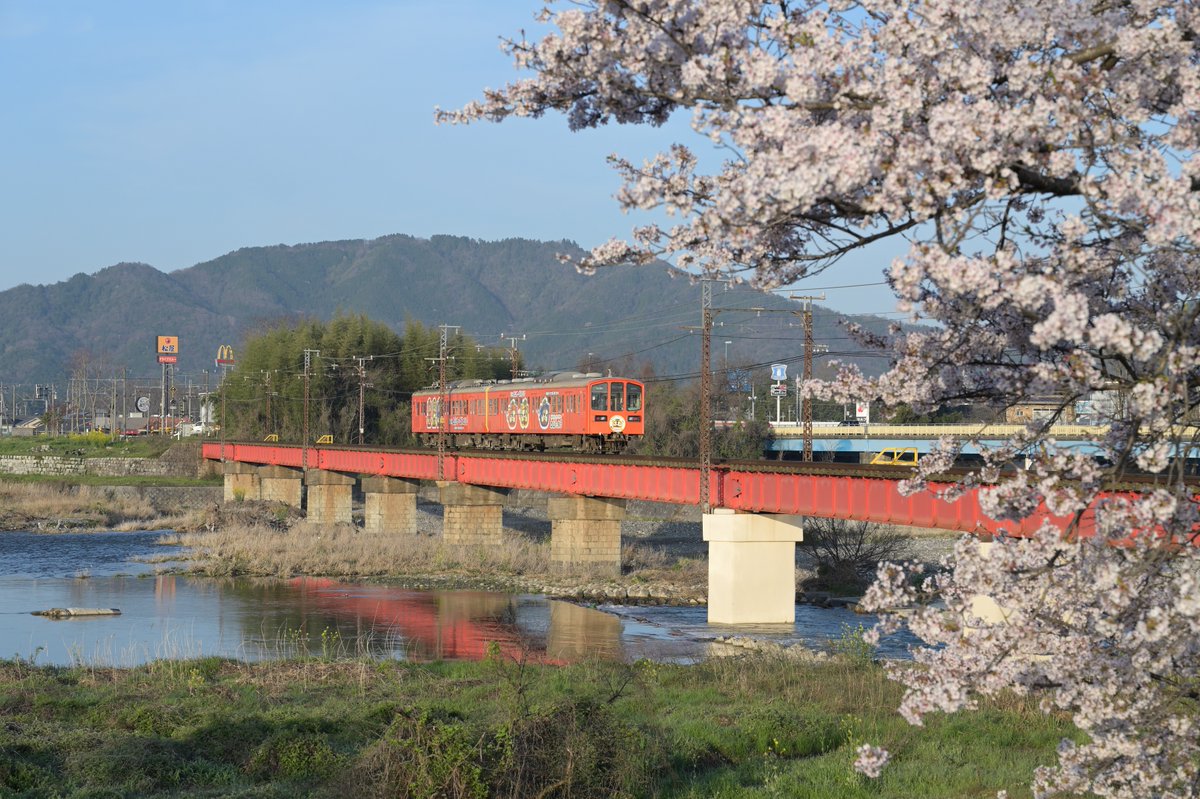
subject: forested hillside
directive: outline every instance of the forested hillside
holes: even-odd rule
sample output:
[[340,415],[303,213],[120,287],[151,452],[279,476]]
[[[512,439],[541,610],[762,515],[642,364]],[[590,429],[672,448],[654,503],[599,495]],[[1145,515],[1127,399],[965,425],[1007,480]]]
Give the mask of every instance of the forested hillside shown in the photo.
[[[699,361],[699,335],[690,330],[700,323],[700,288],[685,277],[671,277],[666,266],[609,268],[587,277],[558,261],[556,253],[580,251],[573,243],[514,239],[492,242],[443,235],[425,239],[396,234],[378,239],[245,248],[187,269],[164,273],[144,264],[121,264],[49,286],[23,285],[0,293],[0,382],[25,383],[63,379],[85,363],[90,375],[155,374],[154,335],[177,335],[180,340],[179,373],[196,376],[211,369],[218,345],[231,344],[237,349],[247,332],[265,329],[282,320],[329,320],[338,312],[364,314],[400,332],[409,319],[430,327],[452,324],[485,345],[500,345],[502,335],[516,336],[526,364],[534,368],[652,369],[658,376],[696,374]],[[798,316],[787,314],[719,313],[713,348],[714,366],[743,365],[788,361],[797,375],[803,339]],[[833,313],[815,309],[816,341],[827,343],[833,356],[844,352],[859,358]],[[794,302],[744,290],[715,292],[714,306],[800,309]],[[860,359],[865,371],[876,372],[883,365],[877,358]],[[882,330],[884,320],[867,318],[866,326]]]

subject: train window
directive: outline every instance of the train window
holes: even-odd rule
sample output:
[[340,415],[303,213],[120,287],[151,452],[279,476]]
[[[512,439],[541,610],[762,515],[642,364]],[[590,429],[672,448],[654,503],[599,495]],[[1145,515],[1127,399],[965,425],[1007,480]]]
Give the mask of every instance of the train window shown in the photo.
[[627,411],[634,412],[641,410],[642,394],[642,389],[640,385],[630,382],[627,386],[627,393],[626,397],[627,401]]
[[607,405],[608,383],[600,383],[592,386],[591,391],[591,409],[594,411],[604,411],[608,410]]
[[624,411],[624,383],[616,382],[611,383],[610,400],[610,409],[613,411]]
[[499,414],[499,399],[490,398],[488,401],[488,415],[494,416]]
[[557,395],[551,398],[551,412],[556,413],[563,413],[563,398],[561,395]]

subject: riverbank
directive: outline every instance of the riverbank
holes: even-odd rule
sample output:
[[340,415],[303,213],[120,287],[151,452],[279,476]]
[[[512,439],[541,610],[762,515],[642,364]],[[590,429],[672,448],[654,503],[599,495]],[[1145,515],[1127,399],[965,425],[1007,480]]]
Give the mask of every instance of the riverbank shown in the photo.
[[[417,535],[407,537],[368,534],[355,525],[317,527],[306,522],[299,510],[275,502],[223,502],[220,484],[192,480],[174,486],[130,477],[97,485],[89,478],[43,480],[0,478],[0,529],[57,532],[61,531],[162,529],[176,531],[168,540],[190,547],[194,553],[186,568],[198,574],[280,577],[317,576],[351,580],[377,579],[416,588],[470,588],[535,593],[594,603],[699,605],[707,601],[707,546],[702,539],[699,514],[696,508],[631,501],[622,528],[622,566],[620,575],[604,576],[584,570],[566,570],[550,561],[550,532],[544,495],[513,491],[503,511],[505,538],[502,546],[485,548],[448,547],[441,542],[442,507],[429,491],[417,503]],[[797,598],[820,603],[846,601],[847,590],[832,592],[816,583],[817,566],[810,548],[797,546]],[[932,563],[950,550],[955,536],[923,533],[906,538],[902,557]]]
[[[553,667],[497,652],[485,662],[419,663],[341,658],[334,644],[328,657],[260,664],[218,660],[160,661],[130,670],[93,667],[40,668],[23,661],[0,661],[0,794],[37,796],[474,797],[729,797],[938,797],[993,796],[1001,789],[1022,798],[1034,767],[1054,760],[1056,744],[1074,732],[1064,721],[1042,715],[1031,701],[1009,696],[950,717],[931,715],[923,728],[910,727],[895,713],[900,691],[879,666],[851,653],[812,663],[761,655],[715,658],[689,667],[650,663],[589,662]],[[892,762],[879,779],[867,779],[852,769],[857,747],[868,742],[890,750]]]

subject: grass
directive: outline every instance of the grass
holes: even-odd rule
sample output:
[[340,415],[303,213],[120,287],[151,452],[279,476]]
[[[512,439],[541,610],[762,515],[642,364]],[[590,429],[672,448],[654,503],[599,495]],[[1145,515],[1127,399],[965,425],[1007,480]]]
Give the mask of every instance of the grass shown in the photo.
[[317,525],[299,521],[286,527],[286,509],[282,508],[278,527],[267,524],[224,524],[210,532],[188,533],[180,536],[180,543],[197,550],[197,563],[192,567],[199,572],[219,576],[244,574],[269,576],[318,575],[348,577],[380,576],[402,574],[458,573],[482,576],[500,573],[514,575],[550,572],[549,544],[517,536],[509,536],[501,546],[471,548],[445,545],[440,538],[423,535],[368,535],[352,525]]
[[126,476],[74,475],[12,474],[0,473],[0,483],[67,485],[130,486],[159,487],[209,487],[222,485],[222,477],[218,475],[211,477],[197,478],[143,476],[134,475]]
[[[177,514],[164,514],[144,498],[114,496],[86,496],[72,490],[72,484],[60,479],[48,480],[0,479],[0,530],[27,529],[48,529],[76,531],[83,529],[144,529],[148,526],[171,528],[199,525],[198,513],[185,511]],[[106,480],[102,485],[112,485]]]
[[[485,584],[498,578],[535,578],[554,581],[561,573],[561,566],[551,563],[549,542],[515,534],[505,536],[501,545],[472,547],[446,544],[439,535],[370,535],[351,525],[316,525],[290,519],[286,507],[280,506],[278,518],[254,523],[221,521],[210,530],[180,534],[178,542],[196,552],[189,570],[214,576],[249,575],[283,577],[310,575],[355,578],[403,575],[456,577]],[[691,586],[705,584],[707,562],[689,559],[674,559],[654,549],[627,546],[623,550],[628,581]]]
[[[1000,787],[1021,798],[1035,765],[1052,762],[1056,743],[1073,729],[1016,698],[986,704],[978,711],[947,718],[932,717],[924,728],[909,728],[894,711],[900,691],[875,664],[838,660],[814,664],[760,657],[712,660],[695,666],[586,662],[560,668],[495,656],[483,662],[422,664],[325,657],[255,665],[221,660],[159,661],[131,670],[87,667],[41,668],[24,661],[0,661],[0,796],[124,796],[677,797],[991,797]],[[854,748],[866,740],[891,749],[894,762],[877,781],[853,773]]]
[[0,456],[17,455],[80,457],[119,457],[152,458],[159,457],[176,441],[170,437],[154,436],[139,436],[114,440],[109,436],[99,433],[53,436],[45,435],[26,437],[0,437]]

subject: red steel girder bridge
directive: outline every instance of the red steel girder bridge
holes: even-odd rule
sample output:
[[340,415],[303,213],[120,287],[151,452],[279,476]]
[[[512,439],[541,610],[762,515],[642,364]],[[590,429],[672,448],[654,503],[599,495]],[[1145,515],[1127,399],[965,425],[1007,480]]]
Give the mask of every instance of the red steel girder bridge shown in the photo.
[[[316,469],[352,474],[428,480],[442,479],[483,486],[692,505],[700,504],[700,465],[674,460],[449,452],[444,455],[441,475],[436,453],[358,448],[309,447],[306,454],[299,445],[207,442],[203,443],[203,457],[209,460]],[[837,518],[974,533],[1025,535],[1037,529],[1046,517],[1064,529],[1070,520],[1050,515],[1044,507],[1021,522],[992,520],[981,511],[977,489],[968,490],[953,503],[934,496],[936,489],[904,497],[897,487],[908,471],[892,467],[870,467],[841,464],[803,464],[764,461],[714,464],[710,473],[709,494],[713,507],[749,512]],[[1090,535],[1094,524],[1092,511],[1085,512],[1076,533]]]

